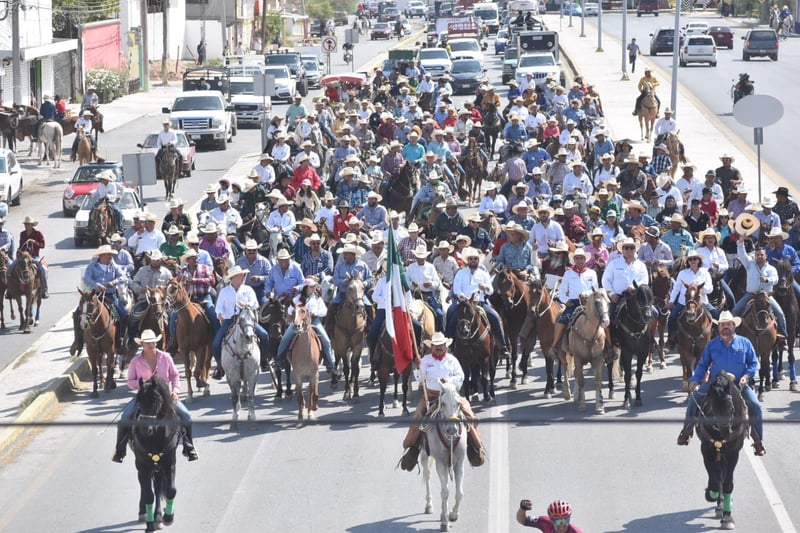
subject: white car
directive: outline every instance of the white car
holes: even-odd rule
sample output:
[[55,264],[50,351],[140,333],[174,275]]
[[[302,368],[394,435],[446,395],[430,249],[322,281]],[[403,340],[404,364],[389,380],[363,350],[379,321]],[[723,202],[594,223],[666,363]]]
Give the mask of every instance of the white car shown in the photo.
[[455,38],[447,41],[450,49],[450,56],[451,60],[464,59],[474,59],[483,63],[483,52],[480,44],[477,39],[471,38]]
[[688,35],[679,49],[679,62],[680,66],[685,66],[690,63],[707,63],[713,67],[717,67],[717,48],[713,37],[709,35]]
[[21,167],[14,152],[5,148],[0,150],[0,191],[5,192],[5,202],[11,205],[16,206],[20,205],[23,191],[23,176]]
[[266,65],[264,71],[264,75],[271,75],[275,77],[275,93],[272,98],[285,100],[291,102],[296,93],[296,80],[292,78],[291,73],[288,67],[284,65]]
[[519,84],[526,79],[528,73],[532,74],[536,85],[540,86],[544,84],[548,75],[550,75],[555,79],[560,79],[560,67],[550,52],[535,52],[531,53],[527,53],[519,57],[515,74],[516,79]]
[[599,3],[589,2],[584,4],[583,12],[586,17],[593,16],[599,16]]
[[271,112],[271,97],[255,96],[254,77],[230,77],[231,97],[231,102],[233,105],[237,120],[237,126],[251,125],[256,127],[260,126],[262,112],[265,112],[268,117]]
[[[81,247],[85,243],[92,241],[96,241],[97,237],[90,231],[89,224],[89,215],[94,204],[93,197],[90,193],[89,195],[84,196],[80,207],[76,214],[74,224],[74,243],[76,247]],[[120,198],[119,206],[122,212],[124,230],[132,226],[134,213],[144,207],[135,188],[125,187]]]
[[442,48],[424,48],[419,50],[418,55],[418,60],[424,68],[426,72],[431,74],[432,79],[438,79],[449,73],[452,67],[452,62],[446,49]]
[[419,0],[413,0],[409,2],[407,7],[405,11],[405,15],[409,18],[417,17],[424,18],[427,7],[425,3]]
[[706,34],[709,28],[709,24],[704,22],[691,22],[684,27],[683,32],[685,36],[694,35],[702,35]]

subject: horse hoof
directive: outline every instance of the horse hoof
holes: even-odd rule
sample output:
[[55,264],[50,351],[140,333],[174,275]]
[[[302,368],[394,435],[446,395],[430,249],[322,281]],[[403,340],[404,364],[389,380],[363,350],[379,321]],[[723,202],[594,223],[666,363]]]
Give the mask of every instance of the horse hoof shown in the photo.
[[731,530],[735,529],[735,521],[729,513],[723,515],[721,522],[721,528],[725,530]]
[[174,514],[164,514],[163,519],[164,524],[169,525],[171,525],[174,521]]
[[667,367],[667,365],[665,361],[662,361],[660,364],[660,368],[662,369],[666,369]]
[[92,392],[90,396],[92,397],[90,398],[98,398],[99,396],[99,394],[96,390]]
[[722,508],[718,506],[718,507],[715,508],[715,518],[717,519],[721,519],[723,516],[723,512]]
[[206,397],[210,396],[210,386],[207,385],[204,390],[203,392],[203,396]]
[[509,386],[510,390],[517,390],[517,385],[516,381],[512,379]]
[[552,399],[553,395],[552,392],[548,391],[546,391],[544,395],[545,399]]
[[428,504],[425,506],[424,513],[425,514],[432,514],[432,505]]
[[448,532],[449,530],[449,525],[445,524],[441,524],[440,527],[440,532]]
[[614,399],[615,395],[615,394],[614,390],[610,390],[608,393],[608,399]]
[[595,411],[597,415],[598,414],[604,414],[605,412],[604,407],[602,406],[597,406]]
[[637,407],[641,407],[643,404],[641,399],[636,399],[634,403],[635,406]]
[[521,384],[524,385],[528,384],[528,380],[527,376],[523,376],[521,380]]
[[794,391],[795,392],[799,390],[798,387],[798,383],[797,381],[793,381],[791,382],[790,383],[790,391]]
[[772,383],[772,388],[774,389],[778,389],[779,387],[779,381],[777,380],[773,380]]
[[631,408],[630,401],[626,399],[623,403],[623,408],[626,410],[630,410]]
[[448,517],[450,522],[455,522],[457,521],[459,516],[457,513],[451,512]]
[[147,522],[146,528],[145,531],[149,533],[150,532],[154,532],[156,529],[154,522]]
[[645,371],[649,374],[651,374],[653,373],[653,369],[652,365],[648,365],[645,367]]
[[764,400],[764,394],[759,392],[758,397],[759,402],[763,402]]
[[392,408],[398,408],[400,406],[399,402],[395,400],[392,404]]

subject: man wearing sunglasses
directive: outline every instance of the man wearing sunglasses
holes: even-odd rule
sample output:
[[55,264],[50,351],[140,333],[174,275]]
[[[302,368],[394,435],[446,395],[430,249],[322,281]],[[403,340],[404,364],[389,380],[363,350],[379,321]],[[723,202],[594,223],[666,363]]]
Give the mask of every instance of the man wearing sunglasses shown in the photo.
[[547,516],[537,516],[539,517],[528,516],[527,512],[532,509],[532,502],[529,500],[522,500],[516,514],[517,522],[524,526],[536,528],[546,533],[582,533],[581,529],[576,526],[570,524],[572,509],[568,502],[561,500],[557,500],[551,503],[548,507],[548,512]]

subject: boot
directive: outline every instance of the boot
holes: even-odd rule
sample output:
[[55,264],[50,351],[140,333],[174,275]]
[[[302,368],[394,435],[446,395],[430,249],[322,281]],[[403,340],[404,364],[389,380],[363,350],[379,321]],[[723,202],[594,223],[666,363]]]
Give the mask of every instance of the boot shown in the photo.
[[468,460],[471,466],[476,467],[482,466],[485,463],[486,459],[485,451],[482,445],[480,437],[478,433],[477,427],[472,423],[467,434],[467,452]]
[[753,447],[754,449],[754,455],[759,456],[763,456],[766,454],[766,450],[763,443],[764,442],[759,439],[754,439]]
[[607,362],[616,360],[619,356],[614,347],[611,339],[610,328],[605,328],[605,337],[604,356]]
[[125,456],[126,456],[127,446],[131,429],[129,425],[120,423],[117,429],[117,438],[115,451],[112,457],[112,462],[122,463]]
[[75,356],[81,353],[83,349],[84,343],[83,337],[83,333],[80,322],[80,315],[76,311],[73,315],[73,322],[74,340],[70,348],[69,352],[71,356]]
[[548,351],[547,356],[551,358],[555,358],[558,354],[558,348],[560,344],[562,338],[566,329],[566,324],[556,323],[555,326],[554,339],[552,345]]
[[418,457],[420,452],[421,440],[420,436],[410,447],[408,447],[400,461],[400,465],[403,470],[411,472],[417,465]]
[[183,428],[184,435],[183,436],[183,455],[188,458],[189,462],[199,460],[199,457],[193,444],[192,433],[192,429],[191,425],[185,425]]
[[689,426],[683,428],[678,437],[677,442],[678,446],[684,446],[688,445],[691,438],[693,434],[693,428],[690,424]]

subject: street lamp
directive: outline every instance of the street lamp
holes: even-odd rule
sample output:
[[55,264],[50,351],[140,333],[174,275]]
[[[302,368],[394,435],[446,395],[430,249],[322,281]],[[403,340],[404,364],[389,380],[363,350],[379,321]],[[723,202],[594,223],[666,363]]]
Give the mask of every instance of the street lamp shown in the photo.
[[581,37],[585,37],[585,0],[582,0],[581,3],[582,10],[581,17],[581,32],[579,36]]
[[673,56],[672,67],[671,90],[670,100],[673,116],[678,117],[677,102],[677,98],[679,71],[680,36],[681,35],[680,20],[681,10],[682,4],[681,0],[676,0],[675,11],[675,15],[673,41]]
[[627,81],[630,79],[627,72],[626,55],[627,31],[627,4],[628,0],[622,0],[622,35],[621,58],[622,81]]
[[598,13],[597,36],[597,42],[598,40],[596,52],[603,52],[602,41],[602,31],[603,9],[602,4],[603,0],[598,1],[598,9],[599,13]]

